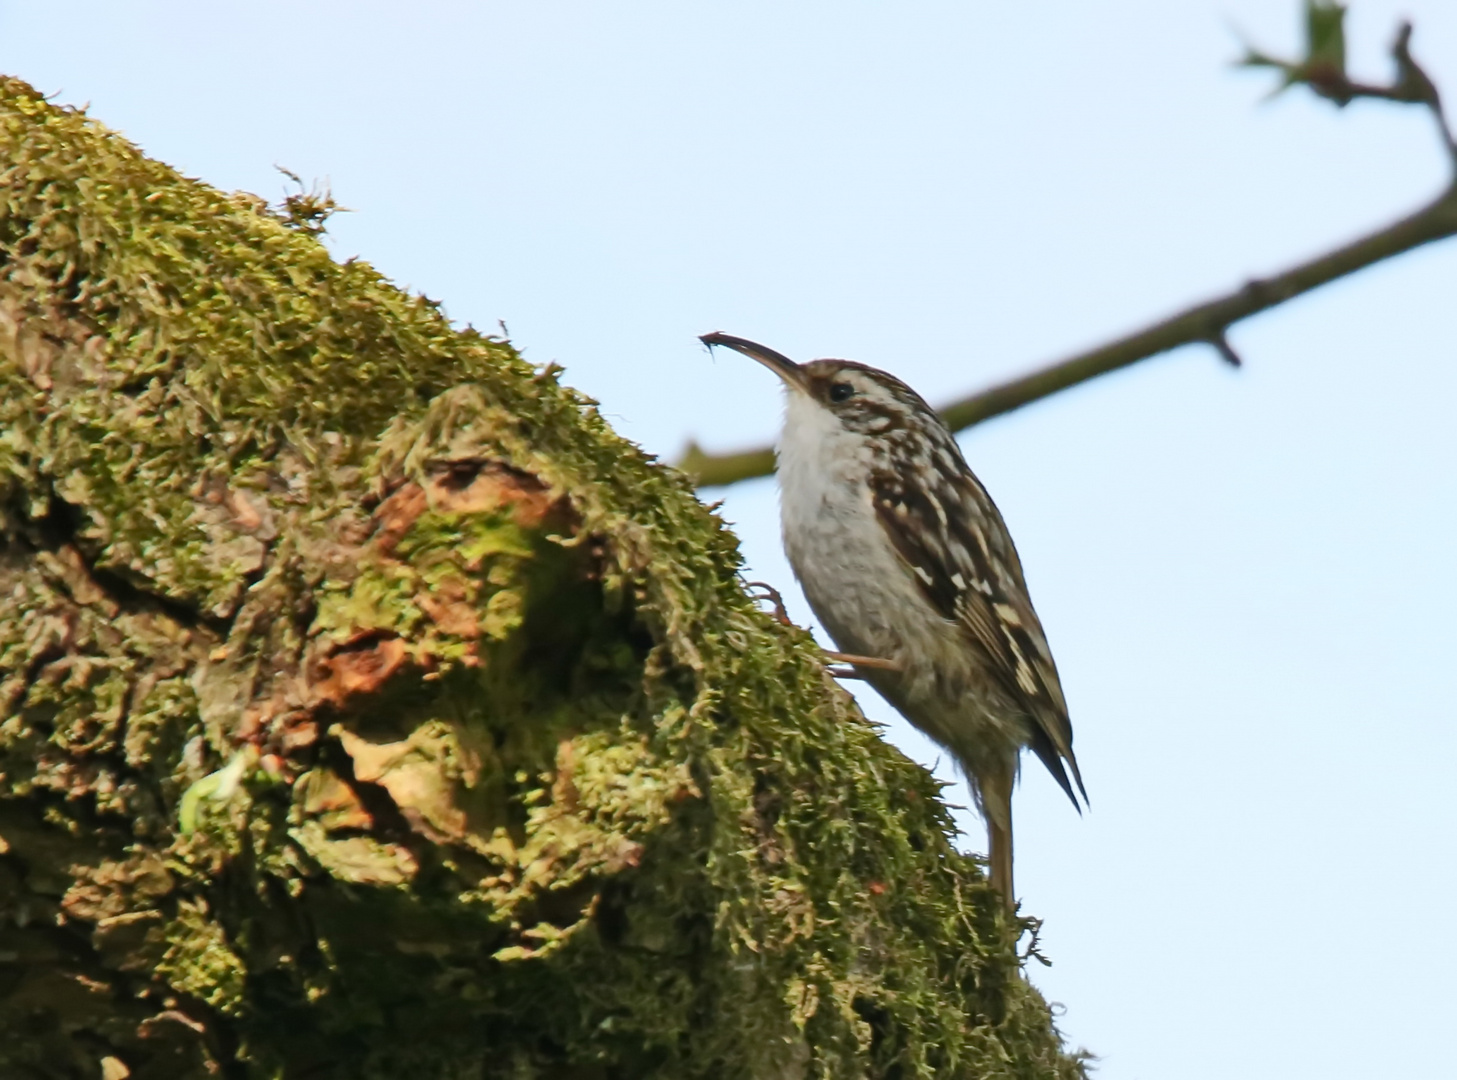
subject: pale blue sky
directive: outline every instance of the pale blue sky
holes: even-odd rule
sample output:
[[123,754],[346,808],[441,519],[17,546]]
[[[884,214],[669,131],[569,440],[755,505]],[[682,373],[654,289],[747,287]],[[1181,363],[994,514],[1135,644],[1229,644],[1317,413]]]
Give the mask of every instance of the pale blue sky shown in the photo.
[[[627,435],[669,457],[692,435],[719,449],[770,439],[780,410],[772,376],[735,355],[706,356],[695,335],[716,328],[758,339],[796,357],[844,355],[896,371],[936,402],[1129,328],[1382,223],[1438,190],[1445,167],[1424,114],[1366,103],[1339,112],[1300,93],[1261,105],[1270,78],[1229,71],[1236,24],[1272,49],[1295,48],[1297,0],[833,3],[79,3],[0,0],[0,68],[78,104],[191,175],[276,199],[284,188],[273,164],[325,179],[353,213],[333,219],[332,246],[441,301],[457,321],[504,322],[531,360],[558,360]],[[1453,787],[1457,489],[1457,244],[1450,241],[1340,283],[1235,330],[1247,368],[1233,373],[1205,350],[1188,349],[977,429],[962,444],[1009,520],[1064,677],[1093,810],[1080,819],[1033,761],[1018,797],[1018,885],[1056,966],[1031,975],[1065,1010],[1068,1038],[1100,1054],[1106,1080],[1428,1076],[1450,1074],[1457,952]],[[1457,101],[1457,7],[1448,0],[1356,0],[1351,17],[1353,66],[1376,79],[1398,14],[1416,19],[1415,51]],[[774,483],[760,480],[725,495],[755,576],[779,583],[807,618],[778,547]],[[938,756],[875,698],[864,705],[914,757]]]

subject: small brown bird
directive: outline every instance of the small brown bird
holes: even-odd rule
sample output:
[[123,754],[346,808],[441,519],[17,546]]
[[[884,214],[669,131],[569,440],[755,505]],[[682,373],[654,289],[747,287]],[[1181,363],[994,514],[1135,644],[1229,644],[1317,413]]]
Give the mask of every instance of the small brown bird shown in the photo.
[[991,881],[1014,907],[1011,798],[1023,747],[1032,748],[1076,806],[1087,798],[1072,749],[1072,730],[1053,658],[1030,600],[1018,556],[999,511],[967,465],[948,427],[915,391],[888,373],[854,362],[828,358],[800,364],[754,342],[717,332],[702,336],[704,344],[730,347],[778,374],[787,389],[786,419],[777,451],[784,549],[812,609],[835,642],[865,678],[908,720],[956,757],[988,828]]

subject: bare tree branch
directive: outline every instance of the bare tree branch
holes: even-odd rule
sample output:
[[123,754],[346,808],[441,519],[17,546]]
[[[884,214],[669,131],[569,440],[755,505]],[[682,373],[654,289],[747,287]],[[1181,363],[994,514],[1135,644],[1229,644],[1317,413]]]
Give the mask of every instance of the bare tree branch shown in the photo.
[[[1429,243],[1457,235],[1457,145],[1443,111],[1438,89],[1410,54],[1411,24],[1402,23],[1391,48],[1397,75],[1388,87],[1353,81],[1346,72],[1342,6],[1311,0],[1307,5],[1307,56],[1301,61],[1281,61],[1250,47],[1239,65],[1274,68],[1285,74],[1281,89],[1299,84],[1342,107],[1358,97],[1424,106],[1432,113],[1454,170],[1449,186],[1427,205],[1400,220],[1281,273],[1248,281],[1236,290],[1188,308],[1126,336],[944,406],[939,411],[952,430],[959,431],[1119,369],[1191,344],[1209,344],[1226,362],[1238,366],[1241,360],[1226,339],[1232,325],[1330,282]],[[710,454],[691,442],[677,465],[704,486],[723,486],[774,472],[773,448],[765,447],[724,454]]]
[[1344,276],[1427,243],[1457,234],[1457,188],[1455,184],[1417,213],[1333,251],[1270,278],[1253,279],[1234,292],[1190,308],[1134,334],[946,406],[940,411],[952,430],[960,430],[1091,379],[1188,344],[1208,343],[1228,359],[1233,355],[1224,339],[1226,330],[1235,323]]

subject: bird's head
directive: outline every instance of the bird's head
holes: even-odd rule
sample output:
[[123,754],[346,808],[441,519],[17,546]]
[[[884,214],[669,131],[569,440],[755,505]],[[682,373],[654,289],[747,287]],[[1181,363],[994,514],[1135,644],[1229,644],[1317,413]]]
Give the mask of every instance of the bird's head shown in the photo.
[[939,425],[934,412],[914,390],[887,372],[852,361],[837,359],[819,359],[800,364],[763,345],[716,331],[700,338],[707,345],[728,347],[763,364],[780,377],[788,392],[787,429],[807,423],[824,424],[828,417],[843,431],[868,437],[883,436],[924,424],[927,418]]

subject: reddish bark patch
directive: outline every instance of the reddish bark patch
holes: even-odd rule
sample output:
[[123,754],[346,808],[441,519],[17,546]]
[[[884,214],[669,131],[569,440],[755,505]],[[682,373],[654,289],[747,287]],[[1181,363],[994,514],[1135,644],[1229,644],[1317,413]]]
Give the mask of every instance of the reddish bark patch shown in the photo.
[[327,703],[339,707],[352,695],[375,693],[407,663],[407,645],[398,637],[367,638],[363,643],[346,645],[339,651],[317,662],[310,684],[315,703]]
[[294,712],[283,718],[279,726],[278,746],[281,750],[288,753],[311,746],[317,741],[319,734],[319,724],[314,721],[306,713]]
[[515,524],[523,529],[568,528],[573,522],[568,503],[563,497],[555,495],[536,477],[496,461],[469,460],[432,464],[425,492],[431,509],[446,513],[491,513],[509,507]]
[[366,830],[373,827],[375,821],[351,786],[334,773],[325,769],[314,769],[302,781],[305,786],[301,794],[302,808],[307,815],[319,818],[329,830]]
[[378,552],[387,557],[392,556],[399,543],[429,505],[424,489],[410,481],[400,487],[381,503],[375,514],[377,524],[375,539]]
[[[532,475],[490,458],[430,462],[424,480],[399,483],[374,509],[370,540],[361,544],[339,537],[332,556],[339,562],[356,564],[365,561],[399,565],[399,547],[425,512],[464,515],[508,513],[516,526],[529,532],[571,532],[578,520],[568,500]],[[311,744],[318,729],[306,719],[322,706],[343,707],[350,697],[378,693],[386,682],[408,665],[415,665],[424,679],[435,677],[435,664],[393,633],[360,627],[357,635],[342,645],[319,644],[322,655],[307,665],[306,690],[301,700],[280,703],[266,711],[275,722],[291,710],[302,723],[294,722],[297,738],[283,738],[276,745],[284,751]],[[468,642],[481,633],[482,606],[466,579],[444,576],[412,600],[441,632],[467,640],[467,652],[460,662],[471,667],[481,663]]]
[[436,585],[432,593],[421,592],[415,595],[414,601],[444,633],[464,638],[476,637],[480,631],[480,613],[476,606],[470,603],[465,582],[458,578],[450,577],[442,580]]

